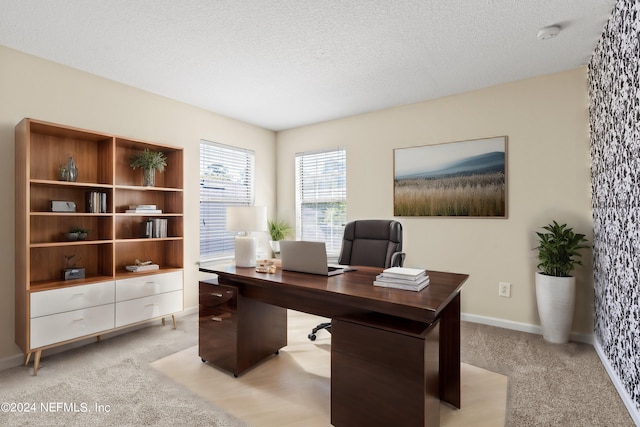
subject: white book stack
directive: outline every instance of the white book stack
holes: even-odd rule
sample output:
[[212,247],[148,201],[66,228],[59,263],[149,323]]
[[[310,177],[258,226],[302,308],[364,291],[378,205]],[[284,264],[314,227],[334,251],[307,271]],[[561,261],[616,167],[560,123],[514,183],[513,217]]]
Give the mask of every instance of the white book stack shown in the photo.
[[125,213],[142,214],[157,214],[162,213],[162,210],[158,209],[156,205],[131,205],[128,210],[125,211]]
[[393,267],[384,270],[381,274],[377,276],[374,285],[376,286],[415,291],[419,291],[428,286],[430,281],[425,269],[421,269],[401,267]]

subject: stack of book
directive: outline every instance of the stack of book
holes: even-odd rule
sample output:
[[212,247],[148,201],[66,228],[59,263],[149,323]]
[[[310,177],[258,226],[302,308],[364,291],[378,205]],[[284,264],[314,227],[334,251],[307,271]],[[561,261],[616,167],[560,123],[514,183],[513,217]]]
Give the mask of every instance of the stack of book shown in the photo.
[[158,209],[156,205],[133,205],[128,207],[130,208],[124,212],[128,213],[139,214],[143,215],[150,214],[158,214],[162,213],[162,210]]
[[409,268],[401,267],[393,267],[384,270],[381,274],[377,276],[374,285],[383,287],[392,288],[415,291],[419,291],[428,286],[430,280],[424,269]]

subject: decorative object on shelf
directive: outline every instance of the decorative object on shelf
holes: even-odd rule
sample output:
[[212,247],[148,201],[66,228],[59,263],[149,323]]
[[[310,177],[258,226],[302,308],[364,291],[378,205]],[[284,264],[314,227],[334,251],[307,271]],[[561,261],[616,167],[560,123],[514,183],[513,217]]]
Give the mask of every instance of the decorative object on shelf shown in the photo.
[[267,225],[267,210],[265,206],[235,206],[226,208],[226,229],[229,231],[241,232],[245,234],[235,236],[235,262],[237,267],[255,267],[257,255],[257,242],[255,237],[249,235],[250,232],[263,232],[268,230]]
[[148,271],[159,270],[159,264],[154,264],[151,260],[147,261],[141,261],[138,259],[136,259],[134,265],[129,265],[125,267],[127,271],[134,272],[139,272]]
[[275,255],[280,254],[280,248],[279,241],[284,239],[290,235],[293,231],[292,227],[285,221],[281,220],[273,220],[275,221],[268,220],[268,229],[271,239],[270,244],[271,248]]
[[76,182],[78,177],[78,169],[73,158],[74,157],[69,157],[67,163],[59,167],[59,180],[63,181]]
[[[72,182],[76,182],[78,178],[78,169],[72,156],[70,156],[67,163],[66,168],[63,166],[64,169],[66,169],[66,181]],[[61,175],[63,174],[61,169]]]
[[567,224],[560,225],[554,220],[552,224],[542,227],[548,233],[536,232],[540,243],[533,249],[538,251],[538,259],[540,263],[536,266],[543,271],[536,273],[536,294],[538,310],[544,339],[552,343],[567,343],[572,325],[575,299],[575,277],[569,275],[576,265],[583,264],[578,258],[582,254],[578,251],[589,247],[584,234],[574,233],[572,228],[567,228]]
[[76,212],[76,206],[75,202],[69,201],[59,201],[53,200],[49,203],[51,203],[51,211],[54,212]]
[[68,234],[68,236],[75,234],[77,236],[68,240],[85,240],[90,230],[80,227],[75,227],[71,229],[71,230]]
[[76,267],[76,265],[83,259],[80,257],[76,259],[76,255],[75,254],[71,255],[65,255],[65,265],[67,266],[63,271],[63,280],[71,280],[85,278],[85,269]]
[[507,136],[488,138],[397,149],[394,150],[394,216],[484,217],[507,218]]
[[163,172],[166,165],[167,167],[166,158],[163,152],[156,151],[152,151],[148,149],[144,149],[142,152],[131,157],[130,162],[130,166],[134,169],[139,168],[143,169],[143,186],[151,186],[151,187],[155,185],[155,171]]

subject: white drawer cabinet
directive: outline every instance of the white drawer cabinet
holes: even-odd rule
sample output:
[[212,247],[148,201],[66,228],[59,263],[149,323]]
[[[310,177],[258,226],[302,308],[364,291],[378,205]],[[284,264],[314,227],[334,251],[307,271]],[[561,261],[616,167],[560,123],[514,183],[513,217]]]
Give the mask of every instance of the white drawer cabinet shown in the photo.
[[115,281],[106,282],[37,292],[32,292],[30,296],[31,300],[30,308],[31,310],[30,317],[33,318],[95,306],[113,303],[115,300]]
[[31,319],[30,335],[32,348],[37,348],[112,329],[114,328],[114,303],[110,304],[93,307],[44,316]]
[[183,295],[182,290],[176,291],[129,300],[116,303],[116,327],[147,320],[182,311],[183,307]]
[[183,286],[183,276],[181,271],[174,272],[134,277],[116,281],[116,301],[122,301],[154,295],[174,291],[182,290]]
[[115,288],[116,312],[115,317],[116,327],[122,326],[172,314],[183,310],[183,271],[175,271],[167,273],[155,274],[116,280]]

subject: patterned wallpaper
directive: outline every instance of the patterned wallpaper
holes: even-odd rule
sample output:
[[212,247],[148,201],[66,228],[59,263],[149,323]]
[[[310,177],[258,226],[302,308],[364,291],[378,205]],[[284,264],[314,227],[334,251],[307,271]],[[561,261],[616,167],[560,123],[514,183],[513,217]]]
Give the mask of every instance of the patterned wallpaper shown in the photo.
[[640,412],[640,39],[640,0],[619,0],[588,66],[590,107],[591,145],[592,201],[594,225],[594,241],[595,309],[594,332],[619,379]]

